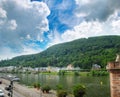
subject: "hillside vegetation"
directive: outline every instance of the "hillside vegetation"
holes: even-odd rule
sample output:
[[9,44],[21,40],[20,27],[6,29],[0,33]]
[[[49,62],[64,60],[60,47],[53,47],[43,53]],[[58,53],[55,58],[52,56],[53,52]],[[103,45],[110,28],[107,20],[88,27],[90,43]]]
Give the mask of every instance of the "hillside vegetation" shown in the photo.
[[101,36],[99,37],[91,37],[86,39],[86,38],[75,40],[71,42],[64,43],[55,45],[51,47],[40,53],[31,55],[28,55],[16,57],[10,60],[4,60],[0,62],[0,66],[11,66],[9,65],[18,66],[27,66],[36,67],[43,66],[41,67],[50,66],[54,66],[63,67],[69,65],[67,64],[72,64],[76,67],[79,66],[80,68],[87,69],[91,68],[92,65],[95,64],[101,65],[102,68],[105,68],[108,61],[114,61],[117,53],[120,53],[120,36]]

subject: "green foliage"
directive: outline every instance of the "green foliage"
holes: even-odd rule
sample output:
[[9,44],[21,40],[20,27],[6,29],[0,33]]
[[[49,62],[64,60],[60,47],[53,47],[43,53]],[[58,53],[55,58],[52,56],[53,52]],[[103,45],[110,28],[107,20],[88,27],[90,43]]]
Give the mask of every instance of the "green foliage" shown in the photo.
[[49,93],[49,92],[51,89],[52,88],[48,85],[43,86],[41,89],[43,92],[44,94],[44,92]]
[[76,76],[79,76],[80,75],[79,72],[75,71],[77,72],[74,72],[75,77]]
[[63,70],[61,70],[57,73],[60,75],[65,75],[65,71]]
[[58,90],[57,93],[57,97],[66,97],[67,95],[67,91],[65,90]]
[[56,86],[57,90],[62,90],[63,88],[64,87],[60,84],[59,84],[57,85]]
[[34,82],[36,83],[33,83],[34,88],[40,88],[40,83],[38,82]]
[[85,95],[86,91],[86,90],[85,86],[80,84],[76,84],[73,88],[73,93],[75,97],[83,97]]
[[57,90],[57,97],[66,97],[67,95],[67,91],[62,88],[64,87],[60,84],[59,84],[56,86]]
[[110,74],[106,71],[100,70],[91,70],[91,72],[90,72],[92,76],[106,76]]
[[79,67],[83,69],[91,69],[93,63],[94,64],[101,64],[99,65],[103,68],[105,68],[107,64],[107,62],[112,61],[114,61],[116,56],[117,55],[115,54],[120,52],[120,36],[103,36],[99,37],[93,37],[85,39],[86,38],[75,40],[71,42],[64,43],[55,45],[51,47],[40,53],[32,55],[27,55],[16,57],[10,60],[3,60],[0,62],[0,66],[11,66],[9,65],[17,66],[34,67],[45,67],[49,65],[49,66],[53,66],[64,67],[68,65],[68,64],[72,64],[76,67]]

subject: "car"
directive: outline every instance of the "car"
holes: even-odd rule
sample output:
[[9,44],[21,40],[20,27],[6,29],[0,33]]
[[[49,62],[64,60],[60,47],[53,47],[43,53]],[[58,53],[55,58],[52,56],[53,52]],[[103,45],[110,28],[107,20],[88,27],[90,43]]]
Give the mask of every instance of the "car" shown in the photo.
[[19,78],[15,76],[12,78],[12,81],[20,81],[20,78]]
[[8,86],[4,88],[6,89],[5,90],[9,91],[10,89],[10,87]]
[[4,93],[0,88],[0,97],[4,97]]
[[2,84],[2,80],[0,80],[0,84]]

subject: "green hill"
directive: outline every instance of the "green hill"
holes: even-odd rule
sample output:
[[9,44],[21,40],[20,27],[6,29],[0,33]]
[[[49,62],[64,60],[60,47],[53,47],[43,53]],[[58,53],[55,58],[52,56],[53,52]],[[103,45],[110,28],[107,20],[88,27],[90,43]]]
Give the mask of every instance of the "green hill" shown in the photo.
[[97,64],[102,66],[103,68],[106,67],[107,62],[115,60],[116,54],[119,53],[120,53],[120,36],[101,36],[99,37],[91,37],[86,39],[86,38],[75,40],[71,42],[64,43],[55,45],[51,47],[40,53],[31,55],[28,55],[16,57],[10,60],[5,60],[0,62],[0,66],[8,66],[12,65],[17,66],[19,65],[24,66],[28,66],[35,67],[42,66],[42,67],[50,65],[51,66],[56,66],[63,67],[68,65],[69,64],[73,64],[74,66],[78,66],[82,68],[88,69],[91,68],[92,64]]

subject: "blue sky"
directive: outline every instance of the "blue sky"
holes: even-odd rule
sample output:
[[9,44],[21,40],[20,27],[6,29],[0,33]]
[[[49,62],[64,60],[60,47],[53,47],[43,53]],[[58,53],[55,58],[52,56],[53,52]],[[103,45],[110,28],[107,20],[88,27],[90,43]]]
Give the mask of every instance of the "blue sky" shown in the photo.
[[93,36],[114,35],[120,35],[120,0],[67,0],[0,0],[0,60],[4,59],[8,59],[17,56],[29,54],[34,54],[42,51],[51,46],[55,44],[66,42],[81,38],[93,37]]

